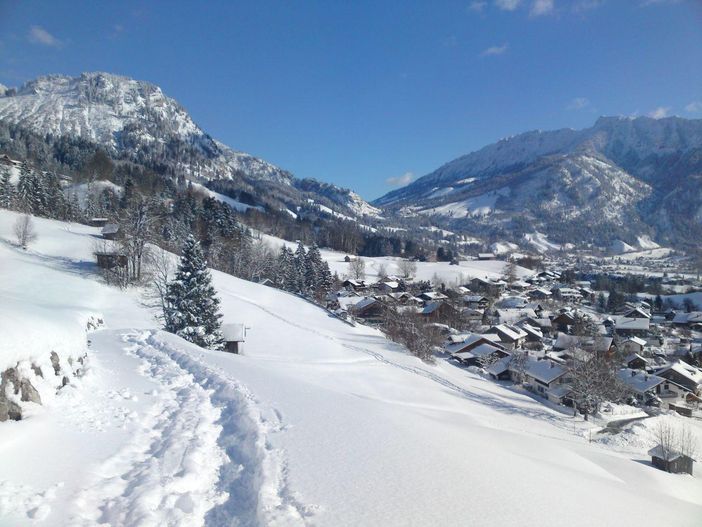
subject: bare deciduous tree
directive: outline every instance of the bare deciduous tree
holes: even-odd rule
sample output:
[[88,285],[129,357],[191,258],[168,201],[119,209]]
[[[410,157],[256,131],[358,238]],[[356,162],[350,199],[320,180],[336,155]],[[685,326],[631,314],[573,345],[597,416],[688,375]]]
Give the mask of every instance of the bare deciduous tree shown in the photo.
[[23,215],[17,219],[14,225],[14,233],[17,239],[18,244],[24,249],[27,249],[28,245],[37,239],[37,235],[31,217],[28,215]]
[[361,257],[357,257],[349,261],[348,267],[349,271],[349,275],[352,279],[361,280],[365,278],[365,262]]
[[408,278],[412,277],[416,274],[417,268],[416,262],[409,260],[400,260],[397,264],[399,270],[403,277],[404,278]]

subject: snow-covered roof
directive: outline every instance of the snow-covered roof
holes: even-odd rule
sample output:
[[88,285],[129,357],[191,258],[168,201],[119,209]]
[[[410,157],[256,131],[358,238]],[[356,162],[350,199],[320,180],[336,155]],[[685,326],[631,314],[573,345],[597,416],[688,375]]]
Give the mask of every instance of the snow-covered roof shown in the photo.
[[648,360],[637,353],[631,353],[625,358],[624,362],[627,364],[637,359],[641,360],[646,363],[650,362]]
[[490,329],[492,331],[505,336],[510,340],[514,341],[518,340],[527,336],[527,333],[525,331],[518,327],[506,324],[499,324]]
[[669,461],[673,461],[683,456],[683,454],[675,450],[669,448],[665,448],[660,444],[653,448],[648,451],[648,455]]
[[478,303],[483,301],[487,301],[487,298],[483,296],[477,295],[467,295],[463,297],[464,302],[469,303]]
[[572,387],[568,384],[560,384],[552,387],[547,390],[548,395],[555,397],[553,398],[561,399],[566,396],[572,391]]
[[245,338],[245,325],[241,323],[227,323],[222,325],[222,334],[226,342],[244,342]]
[[698,311],[694,311],[687,313],[677,313],[673,319],[673,323],[679,324],[683,324],[702,323],[702,312]]
[[119,230],[120,228],[118,224],[107,224],[102,228],[101,232],[103,235],[108,234],[115,234],[120,231]]
[[692,366],[681,360],[656,372],[657,376],[669,371],[673,371],[697,384],[702,384],[702,371],[696,367]]
[[486,368],[487,372],[496,376],[501,374],[508,370],[510,362],[512,359],[512,355],[507,355],[490,365]]
[[567,372],[566,368],[549,360],[535,360],[529,359],[526,363],[524,369],[525,373],[530,376],[546,384],[549,384],[563,375]]
[[650,326],[650,320],[647,318],[631,318],[620,316],[614,318],[615,326],[617,330],[648,330]]
[[620,380],[625,384],[633,391],[641,395],[651,390],[665,381],[665,379],[656,375],[649,374],[641,371],[628,368],[622,368],[617,374]]
[[640,346],[645,346],[647,345],[647,341],[638,337],[633,336],[629,338],[622,342],[632,342]]

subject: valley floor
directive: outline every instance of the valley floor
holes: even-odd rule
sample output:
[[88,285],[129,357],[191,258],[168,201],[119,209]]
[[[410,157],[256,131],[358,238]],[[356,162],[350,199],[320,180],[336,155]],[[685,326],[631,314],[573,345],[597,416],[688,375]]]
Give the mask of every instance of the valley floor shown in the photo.
[[[91,333],[86,374],[40,406],[33,405],[24,421],[0,423],[0,525],[324,525],[625,526],[698,526],[702,517],[702,477],[672,475],[653,469],[644,449],[589,442],[589,424],[543,405],[540,401],[440,360],[434,367],[420,362],[371,328],[349,326],[295,296],[214,272],[215,284],[221,297],[225,322],[243,322],[249,327],[243,355],[210,352],[161,331],[134,291],[126,293],[103,285],[91,269],[91,244],[97,229],[36,219],[40,240],[26,252],[0,242],[0,333],[16,336],[4,342],[22,345],[6,313],[45,312],[49,334],[53,313],[100,313],[106,326]],[[15,215],[0,211],[0,237],[8,241]],[[49,340],[38,325],[25,338]]]

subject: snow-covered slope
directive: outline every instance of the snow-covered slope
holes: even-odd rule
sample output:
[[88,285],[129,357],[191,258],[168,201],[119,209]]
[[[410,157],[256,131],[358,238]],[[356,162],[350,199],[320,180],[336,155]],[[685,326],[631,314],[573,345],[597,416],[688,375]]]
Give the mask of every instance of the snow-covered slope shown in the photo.
[[[644,462],[646,445],[622,447],[587,442],[588,424],[551,409],[531,397],[443,362],[430,366],[409,355],[374,329],[348,326],[296,296],[213,272],[226,322],[244,322],[248,327],[243,356],[207,351],[159,331],[133,294],[102,285],[87,260],[96,229],[37,219],[39,241],[26,253],[2,242],[2,261],[9,263],[0,282],[0,293],[31,307],[45,302],[67,312],[89,308],[103,313],[107,329],[92,333],[87,375],[25,421],[0,423],[0,524],[15,525],[349,525],[539,525],[696,526],[702,516],[702,479],[662,473]],[[0,210],[0,237],[7,240],[15,215]]]

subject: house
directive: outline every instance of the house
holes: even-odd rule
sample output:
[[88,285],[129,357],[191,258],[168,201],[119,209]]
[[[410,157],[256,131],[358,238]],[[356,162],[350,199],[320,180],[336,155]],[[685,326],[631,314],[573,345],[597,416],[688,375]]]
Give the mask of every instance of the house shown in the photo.
[[116,240],[120,235],[120,226],[117,224],[110,224],[108,223],[102,228],[101,233],[102,237],[107,240]]
[[551,319],[539,317],[540,318],[528,317],[525,322],[533,327],[537,328],[541,331],[544,336],[550,336],[552,328],[552,323]]
[[575,325],[575,318],[571,313],[567,312],[563,312],[554,317],[551,321],[551,325],[554,331],[557,331],[565,333],[569,332],[571,326]]
[[486,368],[487,372],[493,380],[509,380],[510,376],[509,367],[510,362],[512,359],[512,355],[507,355],[498,360],[495,361]]
[[527,334],[526,338],[526,342],[543,342],[543,334],[540,328],[531,325],[524,322],[519,325]]
[[694,459],[671,448],[667,448],[660,444],[648,451],[652,459],[652,464],[657,468],[666,472],[678,474],[683,473],[692,475]]
[[505,290],[507,283],[501,280],[490,280],[477,277],[470,281],[470,289],[473,291],[483,293],[495,297],[502,293]]
[[612,330],[617,334],[623,336],[645,336],[649,333],[650,327],[650,319],[646,318],[630,318],[621,316],[617,316],[613,318]]
[[451,305],[440,301],[435,302],[427,302],[419,313],[421,317],[430,320],[442,320],[448,317],[452,317],[457,315],[457,311]]
[[620,381],[627,386],[628,389],[640,402],[647,403],[661,395],[664,389],[665,379],[656,375],[649,374],[640,370],[627,368],[623,368],[616,373]]
[[563,366],[547,359],[543,360],[537,360],[528,358],[520,369],[512,360],[509,367],[513,380],[519,381],[523,375],[523,383],[537,393],[544,397],[548,397],[547,391],[554,387],[565,383],[568,370]]
[[377,285],[377,289],[381,292],[386,294],[398,292],[399,290],[399,282],[395,281],[383,281]]
[[384,305],[376,299],[372,297],[363,297],[357,302],[349,306],[348,312],[358,318],[364,319],[365,322],[370,323],[381,323],[384,312]]
[[127,256],[116,250],[105,250],[103,251],[96,251],[94,254],[96,257],[98,267],[102,269],[110,269],[127,267],[128,263]]
[[634,336],[626,339],[620,343],[620,347],[623,353],[633,354],[642,354],[645,347],[646,347],[647,343],[645,340]]
[[433,302],[446,300],[449,298],[442,293],[433,291],[429,291],[421,293],[417,297],[426,302]]
[[552,297],[552,293],[545,289],[541,288],[537,288],[526,293],[528,297],[533,300],[544,300],[548,299]]
[[684,312],[678,313],[677,312],[672,320],[673,325],[690,327],[694,325],[702,324],[702,311],[694,311],[687,313]]
[[649,313],[642,307],[638,306],[625,310],[622,316],[626,318],[646,318],[650,319],[651,317],[650,313]]
[[636,353],[631,353],[624,359],[624,363],[627,368],[637,370],[646,370],[649,366],[649,360]]
[[463,298],[463,302],[466,307],[475,309],[479,309],[484,310],[489,304],[489,299],[483,296],[479,295],[464,295]]
[[453,358],[468,366],[479,365],[486,360],[493,362],[510,355],[499,342],[492,341],[487,335],[483,335],[471,334],[463,342],[451,343],[445,346],[446,351],[450,353]]
[[342,287],[343,287],[349,290],[358,291],[362,291],[368,288],[364,280],[351,279],[347,279],[342,283]]
[[582,336],[570,335],[559,332],[552,348],[557,351],[576,349],[580,349],[599,356],[605,356],[613,354],[616,349],[613,338],[605,336]]
[[528,334],[521,328],[512,325],[504,324],[500,324],[490,328],[487,333],[498,335],[503,346],[509,349],[521,348]]
[[222,324],[222,332],[225,342],[225,351],[232,353],[239,354],[243,352],[243,345],[245,341],[246,332],[246,328],[244,324],[236,323],[229,323],[225,324]]
[[478,260],[494,260],[496,257],[497,256],[493,253],[478,253]]
[[405,305],[410,304],[416,301],[415,297],[413,297],[410,293],[406,292],[392,292],[387,294],[388,298],[396,303],[401,305]]
[[665,378],[688,391],[699,396],[702,391],[702,370],[688,364],[680,360],[679,361],[655,372],[657,375]]
[[554,296],[559,297],[564,301],[574,303],[578,303],[582,301],[583,297],[580,291],[576,289],[567,287],[556,287],[551,290]]

